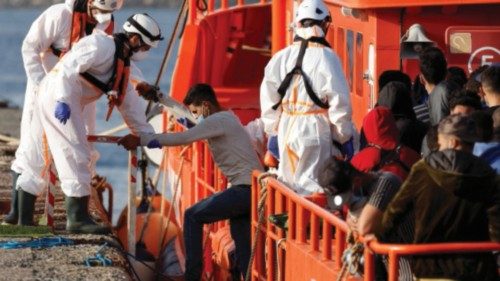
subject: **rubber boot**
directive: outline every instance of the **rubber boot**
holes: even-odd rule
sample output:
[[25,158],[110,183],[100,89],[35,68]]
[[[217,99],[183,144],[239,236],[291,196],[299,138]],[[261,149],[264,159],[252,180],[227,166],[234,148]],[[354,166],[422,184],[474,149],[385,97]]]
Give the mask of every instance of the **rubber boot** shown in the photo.
[[35,203],[37,196],[31,194],[19,188],[18,193],[18,197],[19,203],[18,201],[19,207],[18,205],[19,219],[18,224],[20,225],[29,226],[33,226],[34,224],[33,218],[34,214]]
[[9,213],[5,216],[2,222],[3,225],[8,224],[14,225],[18,223],[18,192],[16,188],[17,180],[20,174],[17,173],[11,170],[12,174],[13,182],[12,188],[11,199],[11,205]]
[[92,234],[106,234],[111,232],[110,228],[106,226],[96,224],[92,219],[89,214],[88,209],[88,205],[90,196],[85,196],[83,197],[67,197],[65,198],[67,217],[66,230],[71,233]]

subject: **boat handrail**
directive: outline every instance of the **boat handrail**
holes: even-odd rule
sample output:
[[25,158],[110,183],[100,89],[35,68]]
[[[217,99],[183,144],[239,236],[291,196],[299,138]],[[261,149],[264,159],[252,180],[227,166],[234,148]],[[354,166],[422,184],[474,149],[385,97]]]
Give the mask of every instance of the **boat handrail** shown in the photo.
[[[242,0],[237,0],[234,5],[230,6],[229,0],[218,0],[220,1],[212,0],[189,0],[189,6],[188,23],[191,24],[195,22],[198,16],[198,10],[200,10],[200,2],[203,2],[204,8],[202,12],[206,13],[203,15],[206,16],[215,12],[225,11],[231,9],[235,8],[239,8],[246,5],[263,4],[271,1],[265,0],[261,0],[257,3],[248,3],[248,1]],[[218,2],[220,8],[216,9],[216,2]]]
[[[252,240],[256,238],[254,233],[257,228],[260,236],[256,250],[257,259],[254,263],[252,269],[252,280],[262,280],[275,275],[274,257],[285,254],[269,246],[283,239],[287,240],[287,251],[289,245],[295,251],[302,251],[304,256],[319,265],[313,268],[325,269],[325,274],[336,275],[342,267],[342,256],[346,246],[346,240],[349,230],[347,223],[332,213],[308,199],[299,195],[280,181],[273,179],[268,179],[265,184],[267,195],[265,207],[265,216],[282,213],[288,213],[288,228],[287,232],[269,223],[258,224],[258,217],[257,202],[259,202],[261,192],[264,188],[257,182],[261,172],[255,171],[253,175],[252,198]],[[411,255],[475,252],[491,252],[500,250],[500,243],[492,242],[437,243],[427,244],[385,244],[375,240],[367,243],[364,253],[364,273],[363,280],[375,280],[375,254],[387,255],[389,259],[388,273],[390,281],[397,280],[399,267],[399,257]],[[298,262],[302,261],[286,258],[287,263]],[[363,242],[364,238],[360,236],[359,241]],[[332,228],[336,229],[334,238]],[[287,270],[294,266],[289,264]],[[333,267],[329,265],[333,262]]]

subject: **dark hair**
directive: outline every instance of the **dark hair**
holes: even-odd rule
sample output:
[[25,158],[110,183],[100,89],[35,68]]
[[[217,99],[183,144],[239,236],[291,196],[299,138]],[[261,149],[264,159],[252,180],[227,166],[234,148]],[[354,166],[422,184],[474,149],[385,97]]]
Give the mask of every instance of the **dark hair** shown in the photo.
[[416,120],[416,116],[413,109],[413,105],[409,90],[404,83],[400,82],[390,82],[384,86],[379,93],[379,95],[376,106],[382,106],[386,107],[391,110],[393,115],[396,120],[403,118],[407,118],[412,120]]
[[352,188],[353,178],[362,174],[362,173],[355,168],[352,164],[346,161],[335,159],[329,163],[325,169],[323,176],[323,180],[327,186],[325,188],[330,190],[332,194],[338,194],[346,191]]
[[471,73],[467,82],[464,87],[465,87],[466,90],[472,91],[476,93],[479,97],[479,95],[481,84],[478,79],[478,76],[480,76],[482,72],[488,68],[487,64],[482,66],[476,69]]
[[458,105],[467,106],[472,108],[476,110],[480,110],[481,106],[480,97],[475,93],[474,92],[463,89],[459,90],[457,90],[453,91],[451,95],[449,100],[449,104],[450,110],[452,110]]
[[447,71],[447,75],[446,79],[449,81],[453,81],[454,83],[458,84],[461,89],[467,82],[467,77],[465,72],[462,68],[454,66],[455,67],[449,67]]
[[447,72],[447,63],[443,52],[439,48],[435,47],[427,47],[420,55],[420,72],[424,77],[426,81],[432,84],[436,85],[445,79]]
[[471,119],[473,119],[476,126],[476,133],[478,138],[478,142],[489,142],[493,137],[493,119],[491,115],[487,112],[483,111],[476,111],[470,114]]
[[492,90],[491,91],[498,95],[500,95],[500,66],[489,66],[481,75],[481,83],[483,88],[487,88]]
[[201,105],[202,102],[207,101],[216,106],[220,106],[215,95],[215,93],[213,89],[210,85],[201,83],[193,85],[190,89],[189,89],[187,94],[183,101],[185,105],[191,105],[197,106]]
[[439,150],[438,137],[438,126],[440,125],[436,124],[438,125],[431,126],[428,131],[426,135],[426,142],[429,149],[429,151],[435,151]]
[[384,86],[388,84],[390,82],[400,82],[404,84],[408,89],[410,91],[412,87],[412,85],[410,77],[406,74],[398,70],[386,70],[380,75],[378,81],[379,91],[384,88]]

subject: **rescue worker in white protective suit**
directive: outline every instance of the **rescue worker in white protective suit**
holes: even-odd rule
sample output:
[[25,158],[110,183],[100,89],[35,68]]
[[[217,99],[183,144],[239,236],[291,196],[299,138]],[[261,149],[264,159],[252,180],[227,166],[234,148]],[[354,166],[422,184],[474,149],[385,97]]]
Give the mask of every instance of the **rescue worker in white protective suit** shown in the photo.
[[[83,107],[106,94],[109,100],[108,118],[114,107],[117,107],[126,123],[134,134],[154,134],[152,126],[148,124],[144,112],[145,107],[133,87],[129,78],[130,59],[144,56],[151,47],[157,47],[158,41],[162,40],[160,29],[156,21],[146,14],[136,14],[127,19],[123,27],[125,33],[117,33],[111,36],[99,31],[80,40],[72,48],[44,78],[37,94],[33,120],[30,129],[41,139],[43,130],[46,135],[47,143],[60,179],[63,192],[66,196],[67,230],[72,233],[105,233],[109,231],[107,227],[96,225],[91,219],[88,212],[88,205],[90,192],[91,174],[90,168],[91,154],[83,119]],[[42,171],[40,166],[32,166],[30,171],[31,175],[40,175]],[[38,150],[43,150],[40,142],[31,144],[38,146]]]
[[[10,212],[4,219],[3,224],[18,224],[18,191],[15,186],[28,187],[32,188],[23,190],[33,195],[39,195],[46,186],[43,182],[35,182],[39,175],[33,175],[26,173],[19,177],[28,165],[44,166],[45,162],[42,154],[29,144],[33,141],[42,141],[39,139],[29,140],[34,137],[30,130],[30,123],[32,122],[35,97],[40,83],[45,76],[65,53],[81,38],[92,33],[94,29],[105,30],[107,34],[112,34],[114,29],[114,22],[111,13],[121,7],[123,0],[68,0],[64,3],[55,4],[43,12],[32,24],[23,42],[22,53],[25,70],[27,74],[27,83],[21,125],[21,137],[19,146],[16,152],[16,158],[12,164],[13,186]],[[87,132],[91,135],[95,131],[95,103],[91,103],[85,107],[84,115],[86,119]],[[94,148],[92,152],[93,164],[97,161],[99,155]],[[20,224],[32,224],[31,221],[20,220]]]
[[277,137],[280,161],[278,168],[279,179],[286,183],[300,195],[308,195],[318,192],[323,192],[322,183],[318,181],[319,175],[333,156],[340,156],[341,152],[349,159],[354,152],[352,140],[354,129],[351,119],[352,112],[347,84],[339,59],[329,46],[324,37],[331,21],[329,10],[321,0],[305,0],[299,5],[295,19],[296,27],[296,36],[293,44],[275,54],[265,68],[265,75],[260,88],[261,117],[266,131],[271,139]]

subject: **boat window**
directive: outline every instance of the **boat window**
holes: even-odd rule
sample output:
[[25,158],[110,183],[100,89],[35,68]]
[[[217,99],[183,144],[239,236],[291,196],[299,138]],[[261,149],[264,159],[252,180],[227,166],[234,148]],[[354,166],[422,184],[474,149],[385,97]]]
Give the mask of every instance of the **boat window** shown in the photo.
[[350,92],[354,91],[353,90],[353,82],[354,62],[354,32],[351,30],[347,30],[346,42],[347,50],[347,69],[346,74],[349,86]]
[[355,60],[356,66],[356,74],[355,79],[356,87],[356,91],[355,91],[357,95],[362,96],[363,94],[363,58],[363,36],[361,33],[357,33],[356,38],[356,56]]
[[346,68],[345,49],[345,31],[343,28],[339,27],[336,30],[336,37],[334,41],[335,50],[341,61],[344,72],[346,72]]

